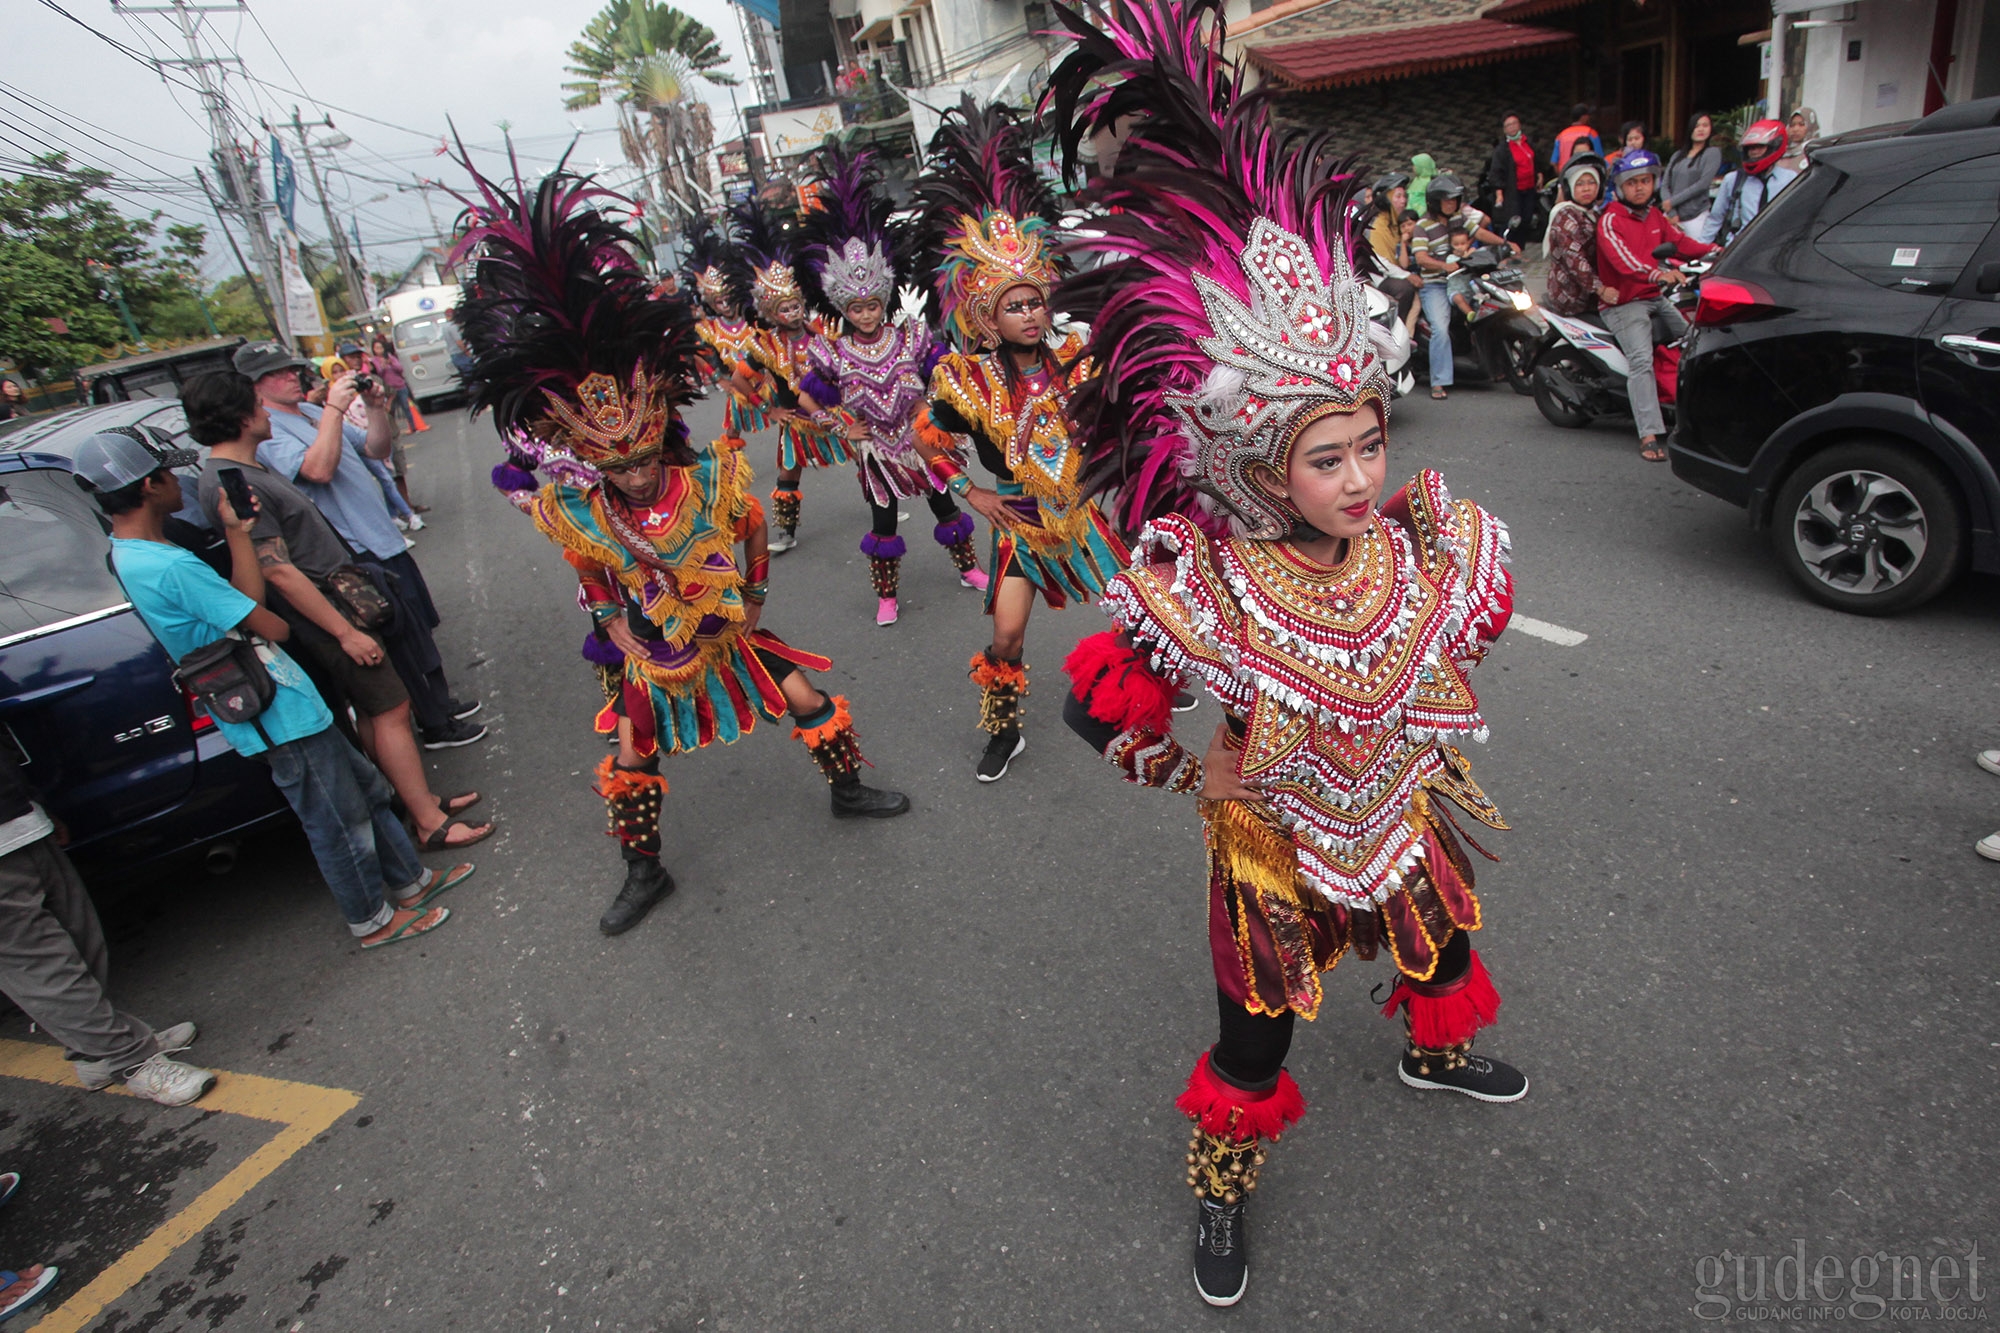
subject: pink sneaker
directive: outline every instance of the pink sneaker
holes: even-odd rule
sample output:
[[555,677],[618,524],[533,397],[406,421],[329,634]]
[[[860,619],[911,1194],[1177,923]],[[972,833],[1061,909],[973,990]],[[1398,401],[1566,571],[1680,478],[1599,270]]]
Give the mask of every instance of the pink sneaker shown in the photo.
[[896,598],[892,597],[878,599],[878,609],[876,620],[877,626],[886,626],[896,623],[898,616],[898,603]]
[[975,567],[960,574],[960,585],[983,592],[987,590],[989,583],[989,577],[984,570]]

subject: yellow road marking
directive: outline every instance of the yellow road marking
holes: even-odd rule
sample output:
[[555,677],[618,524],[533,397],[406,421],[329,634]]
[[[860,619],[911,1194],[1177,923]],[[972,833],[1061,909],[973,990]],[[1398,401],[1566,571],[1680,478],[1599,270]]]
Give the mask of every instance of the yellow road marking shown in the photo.
[[[36,1333],[77,1333],[185,1243],[194,1238],[271,1173],[361,1101],[358,1093],[243,1074],[220,1073],[216,1084],[192,1109],[218,1111],[283,1125],[279,1133],[47,1314],[35,1325]],[[24,1078],[73,1089],[80,1088],[59,1047],[0,1039],[0,1076]],[[130,1096],[121,1086],[107,1091]]]

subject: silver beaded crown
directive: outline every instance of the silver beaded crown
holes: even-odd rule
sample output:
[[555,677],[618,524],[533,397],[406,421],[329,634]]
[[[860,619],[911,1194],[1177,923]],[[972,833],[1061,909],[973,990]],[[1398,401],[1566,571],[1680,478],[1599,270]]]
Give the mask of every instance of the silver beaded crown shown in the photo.
[[1373,338],[1366,297],[1339,245],[1329,246],[1329,271],[1323,272],[1308,242],[1265,218],[1257,218],[1238,262],[1246,284],[1247,301],[1207,274],[1193,274],[1211,333],[1195,342],[1214,364],[1200,393],[1166,395],[1195,449],[1195,477],[1237,514],[1248,536],[1272,540],[1290,533],[1300,518],[1296,511],[1255,482],[1251,468],[1261,464],[1283,479],[1296,438],[1309,424],[1329,414],[1351,412],[1372,398],[1385,421],[1394,386]]
[[847,239],[837,250],[829,250],[819,278],[829,302],[837,312],[844,312],[850,304],[873,299],[888,303],[894,288],[894,271],[892,263],[880,245],[855,237]]

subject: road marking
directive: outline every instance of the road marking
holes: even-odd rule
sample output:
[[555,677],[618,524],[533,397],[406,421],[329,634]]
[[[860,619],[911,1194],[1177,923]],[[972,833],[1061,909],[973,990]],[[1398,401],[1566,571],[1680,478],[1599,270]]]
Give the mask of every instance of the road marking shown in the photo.
[[1528,616],[1514,614],[1509,623],[1509,627],[1535,637],[1566,647],[1574,647],[1587,641],[1588,635]]
[[[362,1100],[355,1092],[244,1074],[218,1072],[218,1082],[193,1108],[273,1122],[283,1126],[279,1133],[56,1307],[48,1311],[35,1326],[37,1333],[79,1333],[101,1312],[244,1197],[254,1187]],[[81,1091],[60,1047],[0,1039],[0,1076],[24,1078]],[[131,1097],[123,1087],[113,1086],[108,1093]]]

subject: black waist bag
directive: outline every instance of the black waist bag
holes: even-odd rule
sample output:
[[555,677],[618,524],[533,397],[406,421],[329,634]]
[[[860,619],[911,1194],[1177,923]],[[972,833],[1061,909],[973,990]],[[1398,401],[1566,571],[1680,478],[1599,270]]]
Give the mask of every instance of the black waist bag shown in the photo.
[[186,654],[173,675],[174,682],[187,692],[218,722],[257,725],[256,720],[275,698],[276,685],[251,641],[229,635]]

